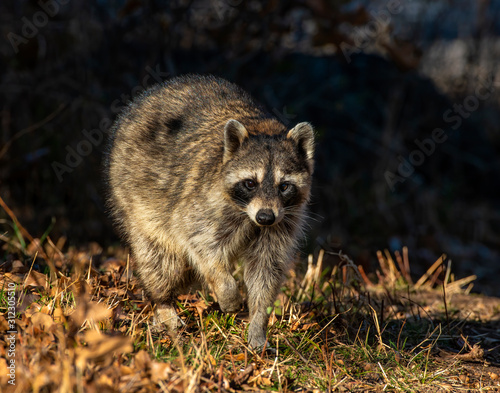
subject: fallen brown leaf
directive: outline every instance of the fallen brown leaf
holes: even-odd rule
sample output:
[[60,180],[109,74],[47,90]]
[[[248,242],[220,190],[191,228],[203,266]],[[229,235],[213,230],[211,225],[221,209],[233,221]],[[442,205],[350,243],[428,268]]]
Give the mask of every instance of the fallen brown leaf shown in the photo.
[[144,371],[148,371],[151,363],[151,360],[149,355],[145,350],[141,350],[135,355],[134,360],[134,365],[139,369]]
[[25,288],[32,287],[36,288],[38,287],[47,288],[49,287],[49,283],[48,276],[39,272],[32,270],[26,278],[25,277],[24,286]]
[[128,353],[133,350],[132,343],[133,341],[131,337],[127,336],[110,336],[95,330],[85,332],[84,338],[88,345],[87,347],[80,347],[75,349],[76,358],[76,363],[79,368],[83,369],[87,361],[91,360],[97,362],[108,361],[104,363],[110,363],[112,359],[110,355]]
[[112,313],[112,310],[102,303],[98,303],[90,301],[85,301],[85,299],[81,299],[77,304],[77,308],[71,315],[71,319],[76,326],[82,326],[86,320],[91,320],[95,322],[98,322],[111,317]]
[[50,315],[40,312],[35,312],[31,317],[31,323],[32,323],[34,327],[47,332],[54,325],[54,321],[52,317]]
[[171,365],[166,363],[152,362],[150,366],[150,368],[151,378],[153,382],[157,383],[162,380],[169,380],[171,376],[175,373],[175,370],[170,366]]
[[9,371],[7,367],[7,363],[6,359],[2,358],[0,358],[0,385],[6,386],[4,385],[6,385],[9,378],[8,373],[9,375]]

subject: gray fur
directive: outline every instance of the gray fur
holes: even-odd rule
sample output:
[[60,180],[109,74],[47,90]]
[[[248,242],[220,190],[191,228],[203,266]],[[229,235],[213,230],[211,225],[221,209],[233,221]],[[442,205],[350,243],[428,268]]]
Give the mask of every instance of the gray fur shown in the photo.
[[236,312],[240,310],[242,299],[232,274],[234,262],[241,258],[244,262],[244,278],[250,315],[248,343],[256,348],[264,346],[268,319],[267,308],[273,305],[284,277],[297,251],[298,239],[302,231],[305,206],[309,198],[313,165],[314,139],[312,127],[307,123],[301,123],[290,130],[269,114],[246,93],[236,86],[220,78],[193,75],[176,78],[152,88],[133,101],[115,123],[107,163],[109,190],[109,203],[113,217],[123,236],[130,246],[135,269],[146,293],[157,306],[157,319],[172,331],[180,324],[174,309],[176,297],[196,279],[206,283],[213,289],[223,312]]

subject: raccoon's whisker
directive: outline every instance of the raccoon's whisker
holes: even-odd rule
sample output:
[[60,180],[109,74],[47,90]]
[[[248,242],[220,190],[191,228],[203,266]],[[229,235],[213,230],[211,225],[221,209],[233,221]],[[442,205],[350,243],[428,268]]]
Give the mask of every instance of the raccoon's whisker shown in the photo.
[[296,212],[285,212],[285,217],[292,218],[294,218],[302,220],[305,218],[309,218],[303,214]]
[[291,219],[290,217],[285,216],[284,218],[284,222],[285,222],[295,229],[299,228],[300,230],[302,227],[302,225],[308,225],[305,223],[303,223],[295,219]]
[[307,229],[312,229],[311,225],[306,221],[301,219],[303,217],[297,217],[301,220],[293,219],[292,219],[291,215],[287,216],[285,214],[284,221],[288,224],[294,229],[298,229],[300,232],[300,234],[305,236],[305,227],[309,228]]
[[303,215],[306,219],[311,220],[317,222],[322,222],[324,219],[324,217],[320,215],[314,213],[304,212]]
[[320,220],[311,216],[306,213],[305,212],[303,216],[305,221],[308,221],[321,222]]
[[247,213],[244,211],[240,211],[235,215],[240,216],[247,216]]
[[309,220],[317,222],[319,222],[321,221],[317,218],[313,217],[307,212],[305,212],[297,210],[287,210],[287,208],[285,208],[285,215],[287,216],[296,217],[306,220],[304,221],[309,221]]
[[288,224],[290,225],[292,230],[297,231],[296,237],[302,239],[305,243],[307,240],[307,234],[304,227],[300,225],[299,226],[296,222],[288,220],[285,219]]

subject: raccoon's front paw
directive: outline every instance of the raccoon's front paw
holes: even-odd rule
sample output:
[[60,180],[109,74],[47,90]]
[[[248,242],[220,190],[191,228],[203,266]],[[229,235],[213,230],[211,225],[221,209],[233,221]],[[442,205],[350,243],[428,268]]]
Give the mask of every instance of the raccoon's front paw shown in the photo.
[[242,304],[242,298],[241,296],[238,292],[237,294],[233,294],[235,295],[229,299],[218,299],[219,305],[221,309],[224,313],[236,313],[241,310]]
[[228,286],[216,292],[219,305],[222,311],[226,313],[234,313],[239,312],[241,308],[243,303],[241,295],[237,287],[236,282],[234,285]]
[[[266,343],[266,331],[267,330],[256,327],[251,324],[250,323],[248,334],[248,340],[249,346],[253,349],[257,351],[262,350],[264,346]],[[266,346],[269,347],[269,345]]]

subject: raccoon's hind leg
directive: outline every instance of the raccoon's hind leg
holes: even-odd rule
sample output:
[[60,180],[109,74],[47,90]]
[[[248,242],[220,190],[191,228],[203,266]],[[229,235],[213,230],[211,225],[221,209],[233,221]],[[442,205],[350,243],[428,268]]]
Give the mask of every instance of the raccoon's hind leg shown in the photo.
[[175,336],[178,330],[182,325],[182,320],[178,316],[175,307],[174,302],[170,303],[156,303],[156,308],[152,325],[153,331],[160,332],[166,330],[171,335]]
[[209,261],[205,261],[196,263],[199,272],[205,280],[215,292],[218,302],[222,311],[226,313],[236,313],[241,309],[242,303],[242,298],[238,288],[238,285],[231,273],[232,264],[228,262],[224,262],[222,258],[215,257]]
[[140,247],[133,247],[133,253],[135,261],[135,267],[144,290],[148,298],[156,305],[155,318],[153,323],[156,330],[167,330],[170,334],[175,335],[178,328],[182,326],[182,321],[178,316],[175,307],[176,299],[179,293],[188,288],[194,277],[192,269],[188,265],[186,259],[181,257],[182,253],[176,253],[172,250],[149,243]]

